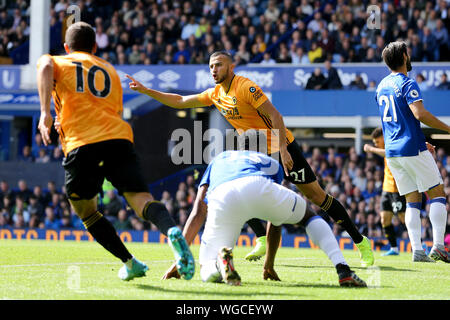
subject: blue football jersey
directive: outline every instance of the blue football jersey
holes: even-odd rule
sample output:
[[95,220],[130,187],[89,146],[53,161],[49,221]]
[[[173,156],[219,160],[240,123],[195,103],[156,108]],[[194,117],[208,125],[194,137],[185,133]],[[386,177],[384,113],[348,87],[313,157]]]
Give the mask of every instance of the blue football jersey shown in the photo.
[[380,113],[385,144],[386,157],[392,157],[415,156],[420,152],[426,150],[425,138],[420,126],[420,122],[414,116],[408,105],[419,100],[423,100],[417,82],[401,73],[391,73],[382,80],[378,86],[376,92],[376,99]]
[[250,176],[263,176],[279,184],[282,182],[284,175],[284,171],[279,162],[269,156],[258,152],[250,151],[225,151],[218,155],[208,166],[199,185],[209,184],[207,195],[218,186],[226,182],[240,178]]

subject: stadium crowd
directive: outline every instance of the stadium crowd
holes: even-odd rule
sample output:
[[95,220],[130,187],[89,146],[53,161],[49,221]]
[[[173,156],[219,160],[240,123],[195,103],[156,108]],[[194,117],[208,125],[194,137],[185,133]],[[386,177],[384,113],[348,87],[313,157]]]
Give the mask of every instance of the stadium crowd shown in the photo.
[[[232,54],[237,64],[255,63],[268,64],[283,63],[306,64],[328,60],[335,62],[381,62],[381,50],[390,41],[402,39],[406,41],[413,61],[449,61],[450,2],[446,0],[391,0],[330,0],[326,1],[308,0],[206,0],[200,1],[136,0],[93,1],[89,0],[53,0],[50,14],[51,35],[50,44],[51,54],[63,53],[62,36],[68,17],[67,9],[71,4],[79,7],[82,21],[90,23],[96,30],[98,50],[97,54],[114,64],[208,64],[208,57],[213,51],[226,50]],[[13,57],[28,39],[30,33],[29,0],[5,1],[6,5],[0,12],[0,57]],[[369,5],[376,5],[380,10],[379,28],[369,29],[370,23],[377,23],[377,18],[368,23],[369,15],[366,11]]]
[[[380,200],[383,178],[383,160],[377,156],[370,154],[358,156],[354,148],[350,148],[348,153],[337,153],[335,149],[330,146],[326,152],[316,148],[311,149],[308,145],[302,144],[303,150],[307,160],[315,171],[320,182],[326,190],[343,204],[362,234],[371,237],[383,237],[382,229],[380,221]],[[64,187],[58,188],[53,181],[48,182],[47,187],[35,186],[30,189],[25,180],[19,180],[16,188],[11,188],[6,181],[0,181],[0,228],[6,227],[27,228],[69,228],[84,229],[83,225],[70,206],[65,195]],[[125,200],[119,196],[114,188],[105,183],[103,197],[99,198],[100,211],[109,219],[118,230],[157,230],[154,226],[140,220],[132,210],[127,208]],[[185,181],[179,183],[177,190],[167,190],[162,193],[161,199],[179,226],[183,227],[191,211],[197,190],[197,182],[192,175],[188,175]],[[450,170],[450,155],[445,154],[444,149],[438,147],[435,156],[438,166],[444,179],[445,191],[447,195],[447,209],[450,213],[450,178],[447,174]],[[432,229],[427,213],[429,209],[428,203],[422,212],[422,238],[427,239],[432,239]],[[320,208],[308,202],[309,206],[329,223],[336,236],[346,236],[345,232],[326,215],[322,213]],[[394,216],[393,223],[398,238],[408,239],[406,227]],[[283,232],[297,234],[305,234],[304,229],[300,226],[283,225]],[[450,240],[450,216],[447,221],[447,245]],[[244,225],[243,232],[253,233],[251,229]],[[295,186],[285,181],[285,185],[295,191]]]

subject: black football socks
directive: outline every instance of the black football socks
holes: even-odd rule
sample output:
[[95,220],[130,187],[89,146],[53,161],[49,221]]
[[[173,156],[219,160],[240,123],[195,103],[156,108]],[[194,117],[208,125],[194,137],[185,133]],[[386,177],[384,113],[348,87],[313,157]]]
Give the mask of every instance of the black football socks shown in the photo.
[[266,236],[266,229],[263,224],[259,219],[255,218],[248,220],[247,223],[251,228],[255,234],[257,238],[264,236]]
[[392,248],[396,248],[397,246],[397,240],[394,228],[392,224],[391,225],[384,227],[383,228],[385,235],[388,240],[391,247]]
[[149,201],[144,207],[142,215],[145,220],[150,222],[154,224],[159,230],[162,233],[166,236],[169,229],[177,225],[174,220],[170,215],[164,204],[158,201]]
[[325,200],[319,207],[324,211],[338,224],[347,231],[350,236],[355,244],[359,243],[363,240],[363,236],[361,234],[357,229],[355,225],[350,218],[346,210],[339,201],[338,201],[333,197],[327,193]]
[[127,249],[117,234],[115,229],[111,223],[98,211],[83,220],[83,224],[96,241],[112,254],[118,258],[124,263],[133,257],[132,256]]

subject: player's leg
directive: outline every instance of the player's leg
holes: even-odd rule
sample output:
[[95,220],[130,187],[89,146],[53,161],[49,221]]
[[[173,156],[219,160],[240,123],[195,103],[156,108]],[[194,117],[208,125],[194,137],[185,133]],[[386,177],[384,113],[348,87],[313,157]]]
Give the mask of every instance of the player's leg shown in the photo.
[[402,209],[397,207],[399,205],[401,206],[403,204],[397,204],[395,200],[392,196],[394,194],[390,192],[383,191],[381,197],[381,210],[380,214],[381,220],[381,224],[385,235],[389,242],[390,246],[390,250],[381,255],[384,256],[399,255],[399,252],[397,243],[397,239],[394,228],[392,224],[392,219],[394,214],[393,211],[395,205],[395,209]]
[[97,196],[90,200],[69,200],[76,213],[82,220],[85,227],[98,243],[102,245],[105,249],[118,258],[125,264],[119,271],[119,278],[126,281],[132,280],[133,278],[145,276],[145,273],[148,269],[147,265],[141,262],[131,255],[119,237],[114,227],[97,209]]
[[321,208],[325,212],[348,233],[356,245],[360,253],[361,262],[362,266],[368,266],[373,265],[374,259],[369,240],[360,233],[356,226],[350,218],[346,210],[340,202],[330,195],[326,193],[319,184],[315,175],[302,153],[301,149],[295,141],[288,145],[288,150],[292,157],[294,164],[289,177],[285,178],[295,184],[302,194],[312,202]]
[[230,285],[240,285],[241,279],[234,266],[232,250],[239,236],[240,232],[245,220],[245,212],[239,210],[239,200],[234,197],[231,190],[225,185],[221,185],[215,189],[213,193],[208,196],[208,213],[201,242],[199,255],[200,273],[201,281],[208,282],[219,282],[223,281]]
[[445,249],[444,243],[444,239],[447,220],[446,199],[443,184],[441,184],[427,191],[428,195],[431,199],[429,217],[432,225],[433,237],[433,247],[430,253],[430,257],[435,260],[440,260],[450,264],[450,258],[448,253]]
[[319,216],[307,210],[307,213],[301,223],[305,228],[308,235],[314,243],[320,247],[320,249],[326,253],[328,257],[335,267],[339,278],[339,283],[341,286],[356,287],[367,287],[366,283],[358,277],[354,271],[350,269],[342,253],[329,225]]
[[314,243],[316,243],[326,254],[336,268],[342,286],[366,286],[363,280],[359,279],[349,267],[344,258],[334,235],[330,227],[321,217],[316,215],[307,208],[305,200],[294,192],[280,185],[270,182],[269,186],[263,189],[269,191],[264,197],[266,201],[265,205],[267,209],[261,212],[266,214],[260,218],[269,220],[275,227],[284,224],[295,224],[300,222],[305,228],[308,235]]
[[132,143],[126,140],[113,140],[108,142],[108,148],[105,148],[106,158],[104,162],[105,172],[106,177],[118,191],[120,195],[124,196],[128,203],[139,217],[156,225],[161,232],[168,237],[170,247],[172,248],[177,264],[178,271],[183,278],[188,280],[193,277],[195,270],[195,264],[193,256],[181,231],[167,210],[164,204],[154,200],[153,196],[148,192],[148,187],[142,176],[140,164]]
[[422,247],[421,234],[421,221],[420,210],[422,206],[422,195],[420,194],[422,186],[418,185],[422,183],[421,180],[420,175],[429,175],[430,173],[426,172],[427,168],[420,168],[431,164],[429,163],[422,163],[418,155],[413,157],[400,157],[386,158],[386,162],[395,180],[400,195],[404,195],[406,199],[405,224],[407,228],[413,254],[411,259],[415,262],[435,262],[428,257]]
[[119,272],[119,277],[123,280],[130,280],[136,277],[144,276],[149,267],[140,262],[131,255],[117,234],[115,229],[112,225],[97,209],[97,194],[101,191],[101,187],[104,179],[103,170],[103,162],[99,156],[99,148],[99,144],[94,144],[81,147],[71,151],[63,161],[63,166],[65,170],[65,185],[68,198],[77,215],[81,218],[85,227],[97,242],[112,254],[121,260],[131,271],[128,275],[124,275]]
[[433,262],[433,260],[428,257],[423,249],[422,245],[421,236],[421,217],[420,212],[422,199],[422,195],[417,191],[412,192],[405,195],[407,203],[405,214],[405,224],[407,228],[408,234],[410,241],[413,254],[412,258],[414,262]]
[[386,256],[397,255],[399,254],[397,242],[397,237],[396,237],[394,228],[392,224],[393,213],[390,211],[382,211],[380,212],[382,228],[386,238],[388,239],[390,246],[390,250],[389,250],[385,253],[382,254],[382,256]]
[[245,256],[245,259],[249,261],[256,261],[260,259],[261,257],[265,255],[266,251],[266,229],[262,221],[256,218],[254,218],[247,221],[247,224],[251,227],[255,234],[256,238],[256,244],[252,251]]

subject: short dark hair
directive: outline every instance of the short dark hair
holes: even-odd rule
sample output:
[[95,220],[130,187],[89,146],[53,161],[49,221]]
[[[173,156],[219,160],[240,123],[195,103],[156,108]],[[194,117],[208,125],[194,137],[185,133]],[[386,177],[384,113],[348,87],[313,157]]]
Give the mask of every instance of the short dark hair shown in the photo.
[[95,32],[92,27],[88,23],[84,22],[76,22],[69,27],[66,31],[65,37],[65,41],[71,51],[81,51],[91,53],[96,43],[96,39]]
[[401,41],[395,41],[397,42],[392,42],[387,45],[383,50],[382,53],[382,57],[387,66],[392,70],[398,70],[404,63],[404,55],[402,54],[407,54],[407,47],[405,42]]
[[217,51],[215,52],[210,55],[210,59],[218,56],[225,56],[231,61],[233,61],[233,58],[231,54],[226,51]]
[[383,133],[382,128],[378,127],[379,128],[375,128],[372,132],[371,135],[372,139],[377,139],[375,138],[383,137]]

